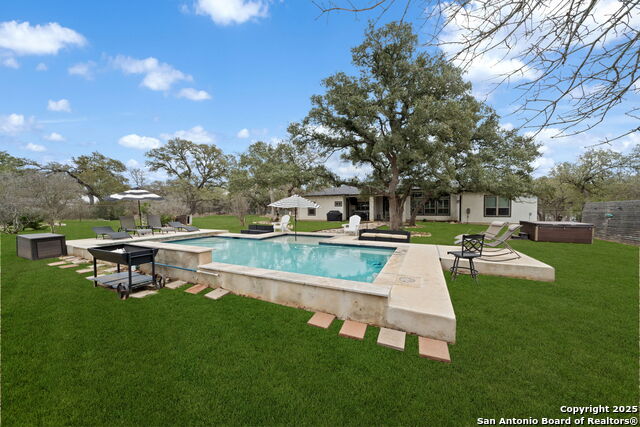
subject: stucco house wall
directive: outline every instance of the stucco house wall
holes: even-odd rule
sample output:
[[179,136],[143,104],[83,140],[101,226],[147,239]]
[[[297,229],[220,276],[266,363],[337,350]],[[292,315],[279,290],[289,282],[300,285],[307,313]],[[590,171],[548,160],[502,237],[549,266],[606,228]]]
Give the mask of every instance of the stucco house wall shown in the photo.
[[[525,197],[517,198],[511,201],[511,214],[508,216],[485,216],[484,211],[484,193],[464,193],[462,197],[462,222],[477,223],[489,223],[495,220],[500,220],[512,223],[517,223],[522,220],[525,221],[536,220],[537,210],[537,197]],[[471,209],[468,216],[466,212],[467,208]],[[457,208],[455,214],[457,219]],[[456,202],[456,209],[458,205]]]
[[[320,208],[316,209],[316,216],[310,216],[307,209],[299,209],[298,214],[298,219],[307,220],[319,220],[326,221],[327,212],[334,210],[339,211],[343,214],[343,219],[345,219],[345,196],[309,196],[308,199],[320,205]],[[335,202],[341,202],[342,206],[338,207],[335,206]]]

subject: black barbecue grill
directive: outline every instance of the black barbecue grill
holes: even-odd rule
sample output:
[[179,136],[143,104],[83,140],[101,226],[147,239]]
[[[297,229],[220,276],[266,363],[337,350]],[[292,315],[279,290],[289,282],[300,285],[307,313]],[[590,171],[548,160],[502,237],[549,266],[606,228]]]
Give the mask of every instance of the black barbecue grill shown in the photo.
[[[88,279],[93,281],[95,286],[101,286],[115,289],[122,300],[127,299],[132,291],[137,288],[151,285],[157,289],[163,288],[163,281],[161,276],[155,274],[155,256],[158,252],[158,248],[149,248],[126,244],[113,245],[90,248],[88,250],[93,256],[93,263],[94,275]],[[117,273],[97,277],[97,260],[106,261],[117,264]],[[151,263],[151,275],[146,275],[132,270],[141,264]],[[127,266],[127,272],[121,272],[121,265]]]

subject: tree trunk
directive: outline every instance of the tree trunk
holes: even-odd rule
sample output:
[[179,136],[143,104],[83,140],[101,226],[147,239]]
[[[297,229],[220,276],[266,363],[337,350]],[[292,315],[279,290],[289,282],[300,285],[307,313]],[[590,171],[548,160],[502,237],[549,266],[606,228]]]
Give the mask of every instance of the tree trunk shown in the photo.
[[388,192],[390,223],[389,225],[391,230],[400,230],[403,222],[402,215],[404,211],[404,207],[397,194],[397,188],[399,181],[399,175],[396,158],[390,158],[391,172],[391,179],[388,186]]
[[[277,219],[277,214],[276,209],[275,207],[271,207],[271,211],[270,216],[271,221],[276,221]],[[273,189],[270,188],[269,191],[269,195],[270,203],[272,203],[275,201],[274,198],[274,194]]]
[[425,205],[428,199],[425,197],[418,203],[416,205],[411,211],[409,222],[409,226],[416,226],[416,219],[418,211],[421,208]]

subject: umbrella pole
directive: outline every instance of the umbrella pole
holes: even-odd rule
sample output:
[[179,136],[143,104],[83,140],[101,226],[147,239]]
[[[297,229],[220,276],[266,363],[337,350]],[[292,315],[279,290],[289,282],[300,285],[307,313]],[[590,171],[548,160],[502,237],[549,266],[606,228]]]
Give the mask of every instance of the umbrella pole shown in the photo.
[[140,221],[140,226],[142,229],[142,222],[141,209],[140,200],[138,200],[139,215]]
[[297,241],[297,206],[294,211],[294,241]]

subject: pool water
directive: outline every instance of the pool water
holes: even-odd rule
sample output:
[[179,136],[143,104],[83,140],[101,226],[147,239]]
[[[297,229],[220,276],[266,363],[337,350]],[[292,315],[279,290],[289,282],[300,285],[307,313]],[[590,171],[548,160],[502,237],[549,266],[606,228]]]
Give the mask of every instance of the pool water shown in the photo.
[[241,238],[207,237],[175,241],[170,243],[207,247],[211,247],[213,251],[212,257],[214,262],[218,262],[246,266],[348,280],[371,283],[382,269],[395,249],[363,247],[340,245],[327,245],[319,244],[326,237],[304,236],[283,235],[278,237],[261,240]]

